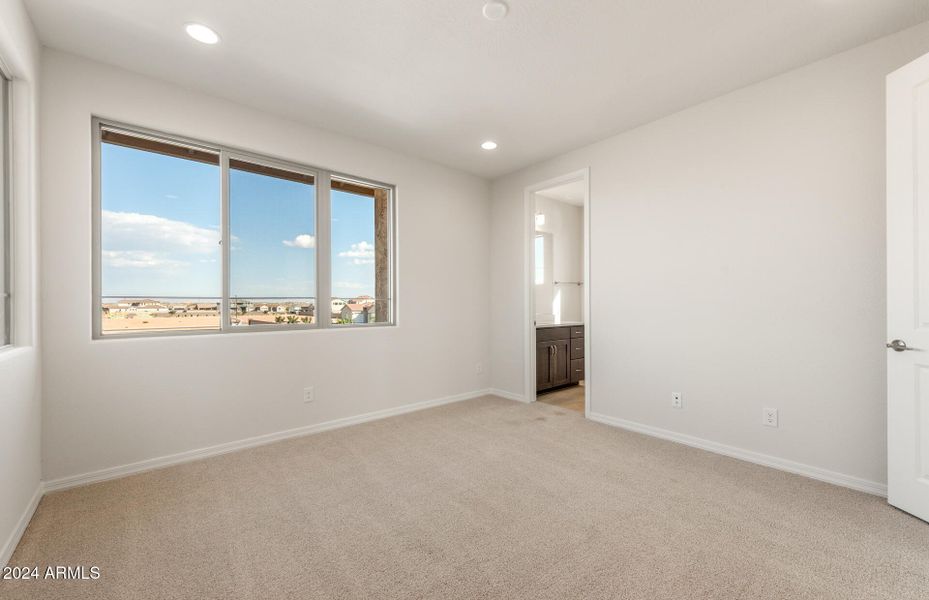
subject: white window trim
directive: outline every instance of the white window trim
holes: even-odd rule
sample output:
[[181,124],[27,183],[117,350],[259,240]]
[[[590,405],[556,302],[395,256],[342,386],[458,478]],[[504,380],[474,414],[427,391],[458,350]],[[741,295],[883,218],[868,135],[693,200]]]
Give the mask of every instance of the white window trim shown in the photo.
[[[215,144],[144,128],[94,116],[92,122],[92,336],[93,340],[119,340],[128,339],[250,333],[279,333],[299,331],[325,331],[393,328],[398,325],[396,228],[397,214],[397,189],[394,185],[273,157],[219,144]],[[150,137],[163,141],[215,152],[220,158],[220,195],[222,298],[219,303],[220,328],[206,330],[188,330],[132,331],[102,334],[102,222],[101,153],[103,128],[118,130],[134,136]],[[234,327],[229,323],[228,306],[230,299],[230,236],[228,174],[229,158],[233,158],[314,176],[316,220],[316,322],[312,324],[283,324]],[[332,178],[389,190],[388,244],[389,294],[388,298],[389,318],[383,322],[343,324],[333,324],[328,316],[331,293],[331,214],[330,183]],[[320,306],[325,306],[327,318],[320,318]]]
[[13,204],[12,171],[12,78],[7,75],[7,71],[0,62],[0,119],[0,350],[5,350],[14,346],[13,293],[13,231],[12,222],[14,217]]

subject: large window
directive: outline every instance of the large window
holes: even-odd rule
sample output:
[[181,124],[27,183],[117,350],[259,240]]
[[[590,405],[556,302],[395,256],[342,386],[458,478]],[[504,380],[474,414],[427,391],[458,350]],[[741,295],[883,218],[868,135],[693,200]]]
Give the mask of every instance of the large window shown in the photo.
[[12,304],[11,291],[11,245],[10,218],[11,214],[10,155],[10,137],[11,119],[9,95],[9,81],[0,71],[0,346],[11,344],[11,308]]
[[363,326],[393,324],[393,188],[231,149],[97,121],[95,173],[95,335],[105,337],[128,334],[243,331]]

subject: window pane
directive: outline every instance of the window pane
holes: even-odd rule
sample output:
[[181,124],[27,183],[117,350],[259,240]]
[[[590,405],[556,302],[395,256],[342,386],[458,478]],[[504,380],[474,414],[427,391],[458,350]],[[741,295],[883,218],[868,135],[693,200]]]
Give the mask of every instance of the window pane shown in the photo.
[[315,182],[313,176],[232,159],[230,163],[229,211],[231,240],[230,259],[230,321],[233,326],[278,325],[310,325],[316,322],[316,217]]
[[545,283],[545,253],[544,236],[539,235],[535,237],[535,285],[541,285]]
[[359,184],[332,178],[331,209],[332,296],[331,303],[332,323],[345,325],[381,322],[391,322],[390,223],[391,193],[389,189]]
[[221,294],[220,237],[220,184],[218,155],[211,152],[104,129],[100,148],[102,333],[215,329],[220,326],[218,310]]

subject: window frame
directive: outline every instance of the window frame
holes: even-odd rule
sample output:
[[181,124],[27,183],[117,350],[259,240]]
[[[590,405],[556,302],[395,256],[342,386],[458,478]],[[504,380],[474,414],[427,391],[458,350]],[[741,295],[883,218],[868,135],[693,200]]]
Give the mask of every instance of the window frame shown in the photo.
[[7,76],[7,71],[0,61],[0,350],[14,346],[13,299],[13,240],[12,230],[13,208],[12,167],[12,121],[13,117],[12,96],[12,77]]
[[[325,331],[397,327],[397,256],[396,223],[397,189],[395,185],[237,148],[127,124],[95,116],[91,118],[92,126],[92,340],[128,339],[154,337],[300,331]],[[119,131],[133,136],[153,139],[215,153],[219,156],[220,197],[219,202],[220,231],[221,295],[219,302],[220,324],[217,329],[141,331],[132,331],[104,334],[102,328],[102,196],[101,174],[102,133],[104,129]],[[230,317],[231,298],[230,293],[231,256],[230,187],[230,159],[314,176],[316,233],[316,292],[315,305],[316,323],[305,323],[233,326]],[[388,300],[389,313],[386,321],[346,325],[331,323],[329,306],[332,296],[331,265],[331,183],[332,177],[375,188],[385,189],[388,193],[388,262],[389,279]]]

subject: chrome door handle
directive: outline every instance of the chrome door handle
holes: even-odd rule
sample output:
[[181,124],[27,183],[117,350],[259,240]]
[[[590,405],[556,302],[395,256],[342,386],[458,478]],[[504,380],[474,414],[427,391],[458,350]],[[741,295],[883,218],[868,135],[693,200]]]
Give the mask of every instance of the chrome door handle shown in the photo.
[[913,348],[909,348],[904,340],[895,339],[890,342],[886,343],[886,347],[893,350],[897,352],[901,352],[909,350],[913,350]]

